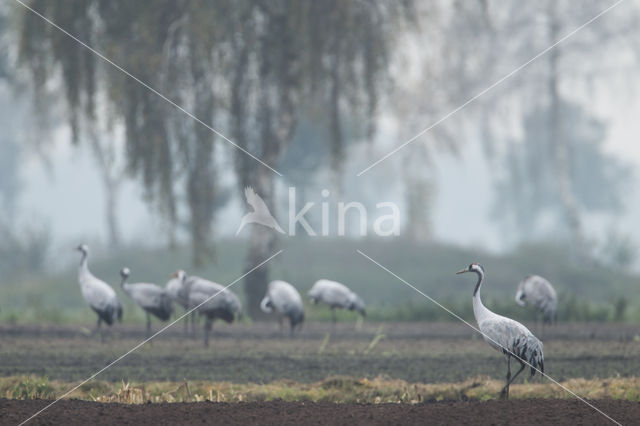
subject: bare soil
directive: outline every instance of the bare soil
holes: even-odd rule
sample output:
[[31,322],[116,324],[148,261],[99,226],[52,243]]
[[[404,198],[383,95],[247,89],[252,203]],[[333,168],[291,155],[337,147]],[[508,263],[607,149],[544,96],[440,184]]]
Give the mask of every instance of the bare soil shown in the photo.
[[[185,335],[182,324],[178,324],[101,374],[97,379],[115,382],[126,381],[166,381],[197,380],[264,383],[285,379],[308,383],[318,381],[333,375],[370,378],[381,376],[423,383],[456,382],[481,375],[503,380],[505,372],[505,360],[466,325],[453,323],[420,323],[364,324],[357,330],[354,324],[343,323],[334,328],[328,323],[307,324],[293,339],[272,323],[256,324],[215,324],[210,348],[204,348],[199,327],[194,334]],[[76,381],[84,379],[111,362],[143,340],[144,326],[116,324],[107,334],[106,344],[81,326],[0,326],[0,376],[36,374],[53,380]],[[561,324],[545,331],[545,370],[558,380],[578,377],[593,378],[637,376],[640,372],[640,325]],[[370,345],[376,335],[383,335],[371,349]]]
[[[210,402],[136,405],[107,404],[73,400],[62,400],[32,420],[29,424],[48,425],[60,424],[71,425],[91,425],[129,424],[135,425],[212,424],[316,425],[321,424],[440,424],[545,425],[583,425],[614,424],[601,414],[577,400],[534,400],[525,400],[474,402],[431,402],[414,405],[394,404],[364,404],[294,403],[278,401],[251,403],[214,403]],[[24,401],[0,399],[0,425],[18,424],[51,402],[43,400],[30,400]],[[608,415],[622,424],[638,424],[640,417],[640,403],[615,400],[591,401]]]

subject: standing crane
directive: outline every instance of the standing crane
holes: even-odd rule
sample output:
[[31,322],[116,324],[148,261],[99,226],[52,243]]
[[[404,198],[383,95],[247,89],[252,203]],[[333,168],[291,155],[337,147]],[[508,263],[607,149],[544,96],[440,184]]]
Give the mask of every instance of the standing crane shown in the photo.
[[81,244],[75,249],[81,252],[82,256],[78,272],[78,280],[84,300],[98,316],[97,325],[97,330],[100,334],[101,341],[105,341],[102,333],[101,324],[103,321],[110,326],[114,323],[116,319],[121,321],[122,317],[122,306],[113,288],[103,281],[95,277],[89,270],[88,265],[89,247],[85,244]]
[[127,282],[130,274],[129,268],[125,267],[120,272],[122,280],[121,285],[122,289],[134,300],[134,302],[144,310],[146,314],[146,329],[147,337],[151,336],[151,315],[155,316],[163,322],[169,319],[173,311],[172,301],[169,295],[162,288],[155,284],[149,283],[141,283],[131,284]]
[[363,318],[366,316],[365,306],[363,300],[346,286],[338,282],[322,279],[316,282],[308,293],[308,296],[314,304],[321,302],[330,306],[332,313],[332,318],[334,325],[336,320],[335,308],[352,310],[356,310],[361,314]]
[[296,326],[301,325],[304,320],[304,305],[301,296],[295,287],[287,282],[279,280],[274,280],[268,284],[267,292],[260,305],[261,310],[266,313],[271,313],[275,309],[279,318],[280,328],[282,328],[283,317],[288,317],[290,322],[290,331],[292,336]]
[[[508,369],[506,377],[506,384],[501,393],[501,397],[508,399],[509,393],[509,386],[524,369],[527,364],[531,367],[531,376],[534,376],[537,369],[544,373],[543,344],[525,326],[514,320],[494,313],[485,307],[481,300],[480,289],[484,279],[484,268],[477,263],[472,263],[468,267],[457,272],[457,274],[472,272],[477,274],[478,280],[473,293],[473,307],[474,315],[484,339],[488,344],[505,355]],[[520,363],[521,367],[512,378],[510,364],[512,355]]]
[[204,343],[206,348],[209,344],[209,335],[214,320],[219,318],[228,323],[232,323],[242,312],[242,306],[240,300],[234,293],[217,283],[195,276],[186,277],[186,273],[183,278],[183,286],[188,296],[188,304],[189,310],[197,307],[196,311],[200,314],[206,317],[204,329],[205,330]]
[[544,329],[544,324],[554,324],[557,320],[557,295],[555,290],[549,281],[544,278],[537,275],[529,275],[519,283],[515,299],[519,306],[526,306],[528,302],[535,308],[537,312],[541,312],[543,317],[543,331]]
[[[186,278],[186,274],[184,270],[177,270],[172,276],[165,286],[165,290],[171,299],[171,300],[184,308],[185,312],[189,310],[189,304],[187,290],[183,285],[183,282]],[[187,334],[188,330],[189,320],[191,320],[192,332],[194,331],[196,317],[194,311],[184,322],[184,333]]]

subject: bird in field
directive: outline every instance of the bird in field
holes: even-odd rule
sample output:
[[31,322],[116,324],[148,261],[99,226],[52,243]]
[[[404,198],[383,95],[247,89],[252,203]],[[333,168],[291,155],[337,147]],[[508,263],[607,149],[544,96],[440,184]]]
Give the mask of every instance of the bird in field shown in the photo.
[[221,319],[228,323],[231,323],[242,314],[242,306],[240,300],[234,293],[217,283],[195,276],[186,276],[186,273],[183,280],[183,285],[186,291],[189,309],[195,308],[198,313],[206,317],[204,329],[205,333],[204,338],[204,345],[209,346],[209,335],[214,319]]
[[144,310],[146,314],[146,331],[148,338],[151,334],[151,315],[155,316],[162,321],[168,320],[173,312],[172,300],[165,290],[155,284],[149,283],[140,283],[132,284],[127,282],[130,274],[129,268],[125,267],[120,272],[122,280],[121,285],[122,289],[134,300],[134,302]]
[[335,308],[343,309],[354,310],[359,312],[363,318],[366,316],[365,306],[363,300],[346,286],[338,282],[322,279],[316,282],[308,293],[308,296],[314,305],[321,302],[330,306],[332,313],[332,318],[334,325],[336,321]]
[[[501,392],[501,397],[508,399],[509,393],[509,386],[524,369],[528,364],[531,369],[531,376],[534,376],[537,370],[544,374],[543,343],[532,334],[525,326],[514,320],[494,313],[485,307],[481,300],[480,292],[484,277],[484,268],[477,263],[472,263],[468,267],[457,272],[459,274],[470,272],[476,273],[478,278],[473,294],[473,307],[474,315],[484,339],[493,348],[502,352],[505,356],[507,363],[506,385]],[[510,365],[512,356],[520,363],[521,367],[512,377]]]
[[103,281],[97,278],[90,272],[88,267],[89,247],[85,244],[81,244],[75,249],[81,252],[82,257],[78,271],[78,281],[80,285],[83,298],[98,316],[97,325],[97,331],[100,335],[101,341],[105,340],[101,328],[102,321],[110,326],[114,323],[116,319],[121,321],[122,317],[122,306],[113,288]]
[[518,305],[525,307],[528,303],[533,306],[537,312],[541,312],[543,317],[542,324],[554,324],[557,320],[557,295],[555,290],[549,281],[544,278],[537,275],[529,275],[519,283],[515,299]]
[[275,280],[269,283],[266,295],[262,300],[260,306],[261,310],[266,313],[270,313],[275,310],[279,318],[280,327],[282,328],[282,323],[283,317],[288,317],[290,322],[290,333],[293,335],[295,327],[302,324],[304,320],[304,305],[301,296],[295,287],[285,281]]
[[253,188],[249,187],[245,187],[245,197],[248,204],[253,208],[253,212],[248,213],[242,217],[240,225],[236,233],[237,236],[246,224],[256,223],[273,229],[283,234],[285,233],[275,219],[271,214],[269,209],[261,197],[254,192]]
[[[173,302],[183,307],[186,313],[189,309],[189,305],[187,289],[183,284],[183,282],[186,278],[186,274],[184,270],[177,270],[172,276],[165,286],[165,290]],[[195,329],[196,317],[196,313],[192,312],[184,322],[184,333],[187,334],[189,322],[191,321],[192,331],[193,333]]]

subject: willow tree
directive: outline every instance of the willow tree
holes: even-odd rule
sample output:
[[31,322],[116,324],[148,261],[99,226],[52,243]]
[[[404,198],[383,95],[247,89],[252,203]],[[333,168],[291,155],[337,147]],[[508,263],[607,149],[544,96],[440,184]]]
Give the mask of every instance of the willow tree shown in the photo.
[[[323,104],[330,112],[330,142],[334,169],[340,171],[343,141],[340,118],[347,113],[372,119],[380,95],[388,86],[388,69],[395,36],[411,17],[411,2],[344,0],[322,1],[275,0],[155,1],[133,2],[126,0],[34,0],[30,5],[38,11],[209,125],[223,130],[238,145],[262,160],[269,168],[239,150],[235,150],[233,168],[240,188],[251,185],[269,205],[273,206],[275,170],[295,129],[302,104],[310,99]],[[24,10],[21,31],[20,58],[31,72],[35,86],[42,89],[58,69],[64,83],[70,123],[77,141],[83,140],[80,124],[96,121],[96,95],[104,92],[113,123],[120,123],[125,128],[128,171],[141,179],[150,201],[156,203],[170,224],[178,222],[178,194],[186,194],[189,210],[189,226],[195,260],[200,263],[212,255],[214,209],[217,197],[214,144],[228,143],[133,79],[108,64],[30,12]],[[246,266],[247,271],[269,256],[275,245],[275,235],[254,225]],[[245,283],[250,313],[255,313],[268,278],[266,267],[247,276]]]

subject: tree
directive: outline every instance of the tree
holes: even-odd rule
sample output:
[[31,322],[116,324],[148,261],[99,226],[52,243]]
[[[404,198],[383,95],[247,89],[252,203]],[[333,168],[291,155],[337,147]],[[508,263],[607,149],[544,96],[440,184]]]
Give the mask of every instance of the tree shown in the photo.
[[[592,116],[590,112],[562,91],[563,83],[570,76],[572,80],[591,78],[598,74],[606,76],[608,72],[599,72],[600,62],[594,50],[620,42],[626,32],[626,17],[622,22],[614,20],[615,24],[607,24],[606,19],[584,28],[572,41],[573,46],[558,45],[548,52],[521,94],[532,100],[523,110],[524,137],[522,143],[510,146],[506,150],[507,176],[498,186],[499,190],[496,205],[497,217],[509,217],[502,213],[510,207],[522,236],[535,230],[535,222],[546,209],[551,208],[557,216],[561,228],[570,230],[567,237],[572,243],[574,254],[583,261],[590,256],[581,217],[585,211],[603,211],[618,212],[622,207],[622,195],[630,173],[626,164],[603,152],[602,145],[606,132],[606,125]],[[540,38],[550,47],[577,25],[594,16],[603,7],[596,2],[586,4],[584,8],[576,9],[572,3],[550,0],[533,11],[540,18],[541,26],[531,25],[529,33],[540,34]]]
[[[441,10],[442,41],[434,43],[436,53],[443,61],[425,61],[424,71],[437,77],[426,82],[432,90],[419,92],[428,94],[425,108],[428,113],[435,110],[436,120],[497,82],[502,81],[437,128],[440,134],[431,133],[431,145],[466,136],[465,130],[470,127],[475,135],[480,135],[487,158],[493,165],[492,169],[505,172],[495,174],[498,191],[495,203],[495,217],[519,226],[517,239],[533,230],[524,226],[538,220],[548,206],[532,207],[532,197],[550,197],[559,224],[570,231],[566,235],[577,256],[584,258],[587,237],[582,222],[584,212],[595,207],[587,207],[580,189],[583,184],[577,181],[576,159],[588,160],[591,167],[606,167],[608,177],[592,171],[591,181],[610,184],[615,188],[611,193],[618,194],[624,187],[625,179],[617,180],[611,176],[627,174],[625,165],[604,153],[597,133],[584,137],[573,125],[593,126],[603,131],[604,122],[595,126],[589,90],[584,87],[574,92],[567,88],[602,77],[601,82],[609,77],[608,61],[602,61],[602,53],[609,48],[629,45],[628,36],[637,34],[637,8],[615,8],[532,62],[527,62],[609,6],[597,1],[584,1],[578,9],[573,2],[553,0],[543,2],[497,1],[486,0],[475,2],[456,1]],[[603,197],[612,203],[603,210],[612,211],[618,207],[617,197]],[[525,67],[505,80],[501,79],[526,62]],[[548,182],[542,186],[534,175],[543,174]],[[455,152],[461,145],[454,142],[447,145]],[[514,135],[514,129],[522,128],[524,136]],[[573,92],[584,93],[582,100]],[[443,104],[445,112],[438,112]]]
[[568,237],[575,236],[575,230],[567,213],[565,189],[561,188],[555,171],[557,158],[557,130],[548,124],[554,121],[553,117],[561,117],[564,124],[561,137],[565,144],[567,159],[566,179],[570,184],[569,190],[576,204],[573,208],[577,211],[602,212],[616,212],[621,211],[631,172],[629,165],[602,150],[606,134],[606,124],[590,115],[581,106],[562,100],[557,107],[541,107],[529,113],[524,120],[524,136],[522,141],[512,141],[509,145],[509,153],[505,158],[506,172],[498,181],[493,215],[512,225],[514,233],[521,237],[532,238],[540,229],[540,222],[546,213],[554,217],[556,230],[569,229]]
[[[305,98],[322,98],[331,112],[332,156],[338,169],[343,141],[339,120],[341,114],[361,112],[371,119],[388,77],[388,62],[395,38],[403,23],[411,20],[411,0],[402,2],[339,0],[320,2],[307,0],[183,1],[156,0],[151,2],[84,0],[49,1],[35,0],[31,6],[188,111],[213,128],[228,128],[233,141],[271,167],[277,167],[295,130]],[[125,128],[128,171],[141,179],[149,198],[172,225],[178,223],[177,184],[181,184],[189,201],[190,235],[196,263],[211,258],[214,199],[218,198],[214,167],[215,143],[223,143],[197,121],[192,120],[134,80],[102,62],[59,31],[43,23],[36,15],[25,12],[21,28],[21,57],[37,88],[42,88],[56,68],[62,71],[70,122],[77,140],[80,113],[92,120],[97,91],[104,91],[112,112]],[[274,172],[236,149],[234,169],[240,187],[251,186],[270,206],[274,206]],[[276,244],[275,236],[258,227],[252,227],[246,271],[268,257]],[[257,314],[259,302],[269,280],[266,266],[247,276],[245,283],[250,314]]]

